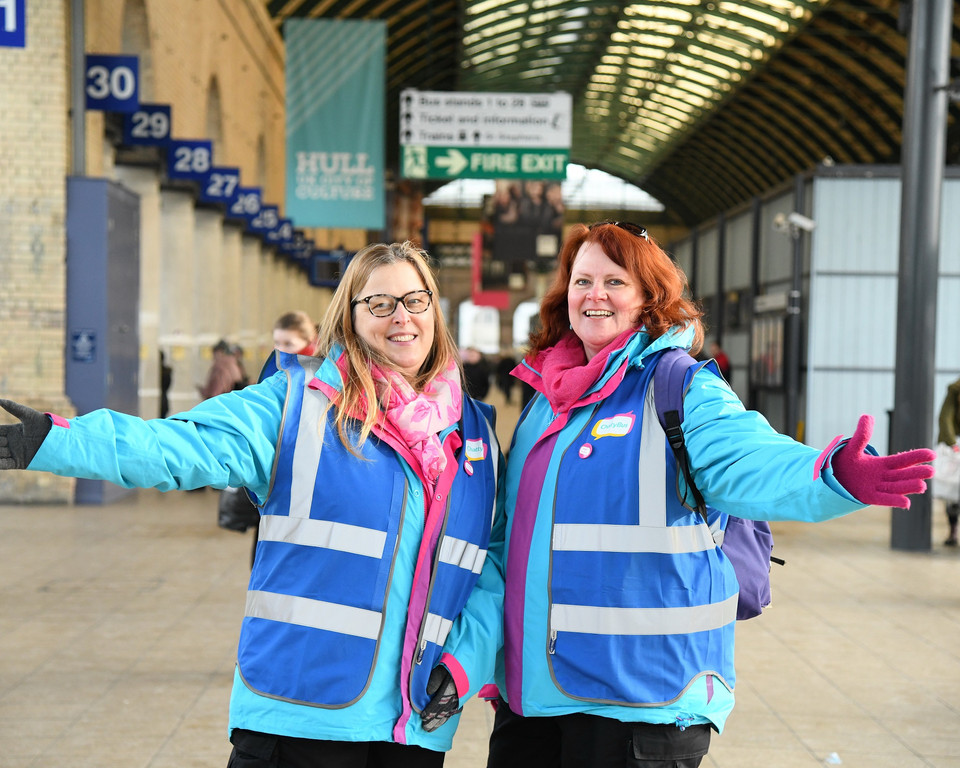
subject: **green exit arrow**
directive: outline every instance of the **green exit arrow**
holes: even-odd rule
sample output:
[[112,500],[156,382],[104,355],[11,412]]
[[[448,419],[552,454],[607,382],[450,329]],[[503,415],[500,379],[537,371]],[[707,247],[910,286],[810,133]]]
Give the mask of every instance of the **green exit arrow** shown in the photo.
[[445,156],[437,157],[434,160],[434,164],[441,169],[445,169],[447,174],[451,176],[457,176],[468,166],[468,160],[459,150],[452,148],[447,148]]

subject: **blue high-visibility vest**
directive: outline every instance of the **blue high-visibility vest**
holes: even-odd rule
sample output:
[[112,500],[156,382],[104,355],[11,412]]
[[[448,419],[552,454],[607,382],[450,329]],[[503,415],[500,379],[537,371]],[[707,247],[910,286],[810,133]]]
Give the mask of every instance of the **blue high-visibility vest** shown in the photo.
[[[287,701],[331,708],[347,707],[362,696],[371,679],[379,649],[384,615],[409,490],[399,454],[374,434],[363,443],[358,460],[340,441],[326,395],[308,386],[322,360],[281,354],[278,358],[289,383],[270,492],[262,512],[257,556],[249,587],[238,652],[238,669],[246,685],[259,694]],[[488,445],[492,431],[479,405],[465,398],[462,422],[464,445],[429,572],[429,587],[408,614],[419,617],[408,695],[418,710],[430,700],[425,691],[430,671],[438,663],[445,639],[477,580],[487,549],[495,505],[498,447]],[[485,445],[491,454],[471,462],[471,447]]]

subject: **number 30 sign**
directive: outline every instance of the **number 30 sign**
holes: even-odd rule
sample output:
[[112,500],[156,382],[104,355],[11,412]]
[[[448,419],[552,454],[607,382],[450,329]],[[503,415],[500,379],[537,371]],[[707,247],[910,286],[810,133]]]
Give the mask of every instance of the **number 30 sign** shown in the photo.
[[116,112],[134,112],[139,105],[138,90],[138,58],[134,56],[110,55],[95,55],[91,54],[86,56],[86,109]]

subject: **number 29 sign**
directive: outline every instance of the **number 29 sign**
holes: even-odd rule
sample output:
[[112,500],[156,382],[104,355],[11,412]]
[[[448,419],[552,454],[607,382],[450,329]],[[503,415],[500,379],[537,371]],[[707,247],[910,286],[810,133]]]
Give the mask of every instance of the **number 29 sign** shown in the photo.
[[114,112],[134,112],[139,105],[138,86],[138,60],[137,56],[87,54],[86,59],[86,76],[85,81],[86,109]]
[[123,142],[128,145],[164,145],[170,142],[171,136],[171,106],[160,104],[140,104],[135,111],[124,114]]

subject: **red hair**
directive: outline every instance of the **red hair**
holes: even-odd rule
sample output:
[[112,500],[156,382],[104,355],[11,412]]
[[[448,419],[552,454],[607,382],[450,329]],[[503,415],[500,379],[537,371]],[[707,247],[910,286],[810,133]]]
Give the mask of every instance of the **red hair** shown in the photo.
[[637,325],[642,325],[654,340],[674,327],[694,326],[695,336],[691,351],[694,355],[702,348],[704,337],[701,309],[685,295],[687,284],[685,273],[653,239],[646,239],[610,222],[588,226],[581,224],[573,225],[558,255],[558,266],[553,283],[542,300],[540,310],[540,329],[531,335],[530,357],[557,343],[570,327],[567,298],[573,263],[582,246],[587,243],[597,243],[613,262],[627,271],[640,287],[643,295],[643,303]]

